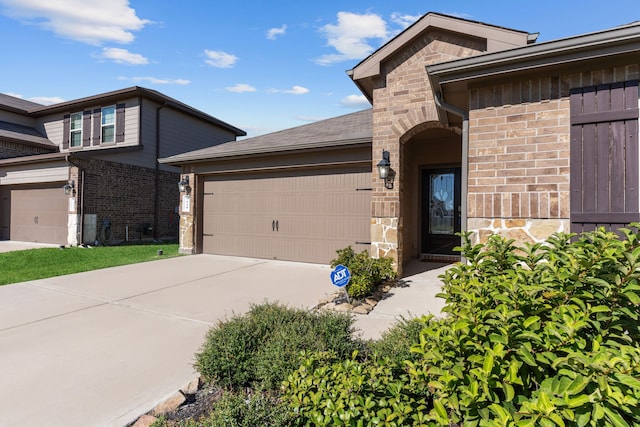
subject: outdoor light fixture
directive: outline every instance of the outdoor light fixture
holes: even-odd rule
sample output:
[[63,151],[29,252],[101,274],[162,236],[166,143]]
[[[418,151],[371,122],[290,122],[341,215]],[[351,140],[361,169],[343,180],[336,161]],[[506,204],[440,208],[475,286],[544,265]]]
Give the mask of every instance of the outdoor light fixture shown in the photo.
[[390,155],[389,151],[383,150],[382,153],[382,158],[377,165],[379,177],[380,179],[384,180],[385,184],[385,188],[389,189],[393,189],[393,180],[394,174],[391,168]]
[[68,196],[74,194],[75,185],[75,181],[72,180],[72,181],[67,182],[63,187],[64,194]]
[[189,176],[187,175],[185,176],[184,176],[178,184],[179,192],[186,192],[190,191],[189,180]]

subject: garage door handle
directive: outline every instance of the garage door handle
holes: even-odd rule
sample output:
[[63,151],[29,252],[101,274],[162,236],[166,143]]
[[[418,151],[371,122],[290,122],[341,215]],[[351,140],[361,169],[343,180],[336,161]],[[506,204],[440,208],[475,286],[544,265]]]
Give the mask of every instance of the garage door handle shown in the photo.
[[275,220],[272,220],[272,231],[275,231]]
[[276,231],[279,231],[279,222],[280,221],[276,220],[276,225],[275,223],[276,227]]

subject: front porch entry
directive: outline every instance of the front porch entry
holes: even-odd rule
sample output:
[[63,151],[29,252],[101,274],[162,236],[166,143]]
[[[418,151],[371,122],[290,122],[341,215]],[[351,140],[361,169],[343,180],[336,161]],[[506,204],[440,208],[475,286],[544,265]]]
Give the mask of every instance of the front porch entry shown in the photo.
[[456,255],[454,248],[460,245],[460,237],[455,234],[461,231],[461,168],[436,168],[434,169],[423,169],[421,175],[421,185],[422,189],[421,196],[421,255]]

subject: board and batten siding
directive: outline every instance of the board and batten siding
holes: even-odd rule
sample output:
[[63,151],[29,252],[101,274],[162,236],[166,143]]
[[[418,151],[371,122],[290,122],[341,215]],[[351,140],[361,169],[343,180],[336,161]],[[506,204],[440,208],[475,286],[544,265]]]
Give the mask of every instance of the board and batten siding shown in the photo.
[[10,166],[0,166],[0,185],[33,184],[37,183],[50,182],[67,181],[69,177],[68,165],[63,161],[57,161],[45,164],[20,165]]

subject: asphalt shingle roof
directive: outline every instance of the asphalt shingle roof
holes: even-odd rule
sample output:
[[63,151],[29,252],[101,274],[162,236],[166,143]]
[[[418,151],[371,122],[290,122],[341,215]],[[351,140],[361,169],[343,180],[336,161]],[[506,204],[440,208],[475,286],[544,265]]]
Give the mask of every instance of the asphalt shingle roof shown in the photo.
[[281,152],[283,151],[302,150],[311,148],[347,145],[356,143],[371,142],[373,129],[372,116],[372,108],[357,112],[304,125],[255,137],[226,143],[161,159],[161,163],[179,163],[245,155]]
[[57,145],[42,135],[35,129],[30,127],[7,122],[0,121],[0,138],[4,138],[14,140],[23,143],[48,147],[52,149],[58,149]]
[[3,106],[21,110],[26,111],[36,108],[43,107],[43,105],[8,95],[0,93],[0,108]]

